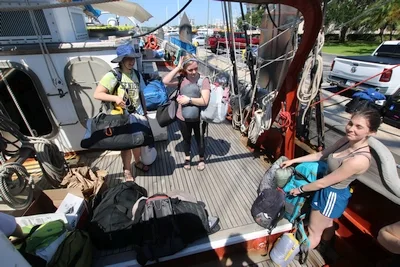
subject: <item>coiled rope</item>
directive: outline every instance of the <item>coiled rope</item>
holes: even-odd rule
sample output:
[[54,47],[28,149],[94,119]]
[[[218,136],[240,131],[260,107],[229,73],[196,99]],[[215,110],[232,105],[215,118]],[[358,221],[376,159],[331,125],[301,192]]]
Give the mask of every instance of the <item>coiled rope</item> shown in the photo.
[[[0,166],[0,195],[3,201],[9,206],[15,209],[23,209],[28,207],[32,201],[33,197],[33,180],[28,173],[25,167],[18,163],[14,162],[12,163],[6,163]],[[28,196],[24,199],[15,197],[20,194],[27,188]],[[17,181],[13,181],[11,177],[15,174],[18,177]]]
[[[319,92],[320,88],[320,82],[322,78],[323,72],[323,60],[320,52],[324,43],[324,37],[321,31],[317,40],[318,40],[316,52],[316,55],[310,55],[306,61],[304,66],[302,76],[298,88],[297,93],[297,97],[300,103],[306,106],[302,116],[302,124],[304,121],[307,111],[310,107],[312,102],[315,98]],[[315,73],[308,87],[305,83],[307,79],[310,73],[315,71]]]
[[[67,172],[67,165],[63,156],[56,145],[52,142],[43,138],[33,137],[26,136],[19,131],[19,126],[3,114],[0,113],[0,132],[4,134],[0,136],[0,141],[6,145],[2,150],[3,153],[8,156],[16,156],[21,149],[25,148],[34,151],[40,167],[43,173],[43,177],[54,187],[59,187],[60,183]],[[12,175],[16,173],[20,181],[20,187],[24,184],[23,188],[25,189],[27,184],[31,184],[31,179],[25,168],[20,163],[5,163],[0,166],[0,190],[1,198],[5,200],[12,208],[19,209],[24,206],[29,204],[32,199],[28,197],[23,204],[15,200],[14,191],[7,188]],[[22,184],[22,177],[25,182]],[[29,187],[30,191],[32,191],[32,187]],[[5,133],[9,133],[6,137]],[[29,192],[29,196],[33,193]],[[22,189],[19,193],[23,191]]]

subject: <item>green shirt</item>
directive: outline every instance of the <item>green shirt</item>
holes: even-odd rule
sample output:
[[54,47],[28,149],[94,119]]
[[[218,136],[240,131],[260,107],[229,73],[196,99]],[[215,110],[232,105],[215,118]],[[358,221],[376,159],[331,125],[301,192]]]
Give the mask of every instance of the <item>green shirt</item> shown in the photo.
[[[131,110],[134,108],[139,114],[143,115],[143,110],[141,104],[139,95],[141,90],[145,87],[144,81],[139,77],[137,77],[136,72],[132,70],[130,77],[123,72],[121,80],[120,85],[117,90],[117,92],[113,92],[114,88],[117,83],[117,79],[112,72],[106,73],[101,80],[100,83],[103,86],[108,90],[110,94],[118,95],[120,97],[125,101],[127,110]],[[111,114],[115,113],[115,111],[112,111]]]

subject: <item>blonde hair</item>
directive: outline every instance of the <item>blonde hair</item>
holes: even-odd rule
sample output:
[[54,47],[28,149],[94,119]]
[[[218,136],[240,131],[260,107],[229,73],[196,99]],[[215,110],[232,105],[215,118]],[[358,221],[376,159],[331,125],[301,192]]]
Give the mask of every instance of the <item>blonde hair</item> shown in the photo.
[[179,72],[180,75],[185,76],[187,75],[186,69],[191,62],[197,62],[197,60],[194,56],[190,54],[185,54],[187,55],[183,56],[183,63],[182,68]]

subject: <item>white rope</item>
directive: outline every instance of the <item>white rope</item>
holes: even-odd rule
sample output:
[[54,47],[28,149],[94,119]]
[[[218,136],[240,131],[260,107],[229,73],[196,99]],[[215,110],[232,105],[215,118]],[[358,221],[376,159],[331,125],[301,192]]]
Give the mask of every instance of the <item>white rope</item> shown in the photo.
[[[297,93],[297,97],[300,103],[306,106],[302,116],[302,122],[303,124],[307,112],[312,102],[315,98],[319,92],[319,88],[320,82],[322,78],[323,72],[323,58],[319,53],[323,46],[324,39],[321,31],[318,37],[318,41],[316,49],[317,53],[316,55],[310,55],[306,61],[304,65],[302,76],[298,88]],[[309,87],[305,84],[314,66],[317,68],[315,74],[313,78],[310,82]]]

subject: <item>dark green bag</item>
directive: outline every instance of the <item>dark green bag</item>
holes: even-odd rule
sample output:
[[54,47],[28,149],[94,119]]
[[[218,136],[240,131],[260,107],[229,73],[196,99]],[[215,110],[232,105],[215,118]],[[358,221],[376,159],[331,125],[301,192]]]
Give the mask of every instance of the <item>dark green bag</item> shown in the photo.
[[50,267],[84,267],[91,266],[92,262],[92,244],[88,233],[84,231],[78,229],[69,233],[65,239],[60,245],[57,250],[52,259],[48,265]]

